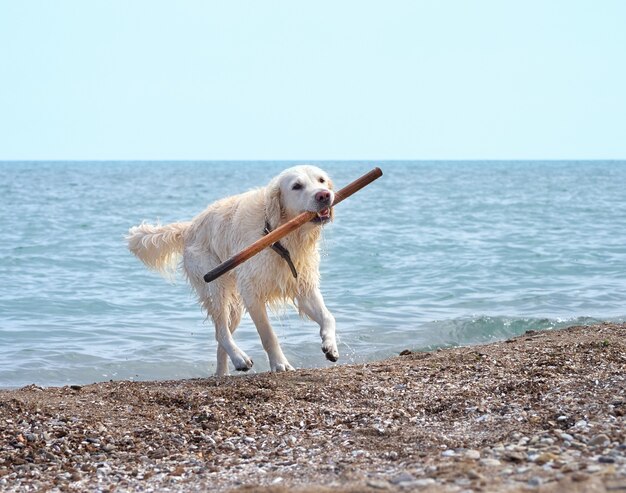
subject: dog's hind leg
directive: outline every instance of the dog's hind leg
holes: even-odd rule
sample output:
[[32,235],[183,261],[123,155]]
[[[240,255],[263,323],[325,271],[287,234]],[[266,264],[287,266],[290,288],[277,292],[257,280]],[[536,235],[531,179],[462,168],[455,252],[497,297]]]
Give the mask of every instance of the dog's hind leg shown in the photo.
[[[228,354],[226,350],[222,345],[218,343],[217,354],[217,361],[216,376],[225,376],[229,374],[228,367]],[[229,324],[229,330],[232,335],[239,325],[243,312],[241,306],[237,305],[238,306],[231,306]]]
[[326,307],[322,296],[318,288],[312,291],[297,297],[297,302],[299,310],[314,321],[318,323],[320,327],[320,334],[322,341],[322,350],[328,360],[335,362],[339,357],[336,341],[335,330],[335,320],[333,316]]
[[215,375],[218,376],[225,376],[229,375],[228,364],[228,354],[224,348],[218,343],[217,352],[217,363]]
[[[220,347],[227,353],[231,360],[237,371],[247,371],[253,366],[253,362],[235,343],[227,324],[227,320],[215,320],[216,335],[216,339],[218,343],[218,358],[220,357],[219,348]],[[220,362],[218,359],[218,366],[220,366]]]
[[276,372],[292,370],[294,369],[289,363],[283,353],[278,340],[270,324],[264,302],[255,299],[253,302],[247,304],[247,309],[256,327],[269,360],[271,370]]
[[[246,353],[237,347],[231,333],[231,326],[233,331],[237,328],[237,324],[228,323],[232,321],[226,315],[223,309],[217,316],[213,315],[213,321],[215,324],[215,338],[218,344],[218,369],[223,371],[224,367],[219,358],[223,357],[219,348],[226,352],[235,366],[235,370],[240,371],[247,371],[251,368],[253,363]],[[236,321],[238,324],[240,314]],[[230,307],[223,307],[230,310]]]
[[189,247],[184,253],[184,266],[187,276],[197,293],[203,308],[213,320],[215,325],[215,336],[218,343],[217,353],[216,376],[223,376],[228,374],[228,358],[229,356],[238,371],[246,371],[252,367],[253,362],[247,355],[236,346],[232,336],[240,321],[242,313],[242,306],[241,301],[235,293],[234,276],[226,275],[210,284],[204,282],[202,273],[206,272],[219,263],[220,259],[216,256],[204,253],[200,254]]

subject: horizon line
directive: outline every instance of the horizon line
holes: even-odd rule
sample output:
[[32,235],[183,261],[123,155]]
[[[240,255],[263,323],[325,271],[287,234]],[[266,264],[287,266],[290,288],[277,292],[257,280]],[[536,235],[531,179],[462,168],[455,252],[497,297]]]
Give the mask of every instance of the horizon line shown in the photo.
[[294,162],[300,163],[311,162],[327,162],[348,163],[369,162],[367,163],[382,162],[392,163],[397,162],[419,162],[423,163],[432,162],[462,162],[466,163],[475,162],[508,162],[512,163],[519,162],[592,162],[626,162],[626,158],[550,158],[546,159],[538,158],[527,159],[523,158],[496,158],[482,159],[478,158],[462,159],[448,159],[444,158],[428,159],[423,158],[381,159],[308,159],[304,158],[288,159],[183,159],[179,158],[171,159],[98,159],[88,158],[90,159],[0,159],[0,163],[145,163],[149,162],[160,163],[218,162],[225,163],[251,163]]

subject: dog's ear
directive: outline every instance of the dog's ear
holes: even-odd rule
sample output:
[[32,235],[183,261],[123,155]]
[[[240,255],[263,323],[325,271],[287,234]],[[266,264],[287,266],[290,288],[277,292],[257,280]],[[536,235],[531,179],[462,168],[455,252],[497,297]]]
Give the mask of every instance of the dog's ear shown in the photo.
[[265,207],[266,219],[269,223],[270,227],[274,229],[280,224],[283,214],[281,199],[281,192],[279,184],[277,180],[273,180],[268,186],[266,190],[265,201]]

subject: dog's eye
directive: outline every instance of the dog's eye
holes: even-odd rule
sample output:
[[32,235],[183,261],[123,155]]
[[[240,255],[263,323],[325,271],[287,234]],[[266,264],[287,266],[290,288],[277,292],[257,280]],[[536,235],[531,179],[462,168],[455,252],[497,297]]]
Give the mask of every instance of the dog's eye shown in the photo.
[[302,185],[300,183],[296,183],[292,186],[292,190],[298,190],[302,189]]
[[322,177],[320,177],[319,180],[320,183],[325,183],[325,179]]

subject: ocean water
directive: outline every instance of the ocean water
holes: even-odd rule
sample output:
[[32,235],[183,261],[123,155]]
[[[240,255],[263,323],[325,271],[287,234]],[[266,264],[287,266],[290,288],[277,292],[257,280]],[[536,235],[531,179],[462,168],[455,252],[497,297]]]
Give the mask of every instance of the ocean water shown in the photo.
[[[547,329],[602,320],[624,321],[626,315],[626,162],[319,162],[341,187],[375,166],[381,166],[385,176],[336,207],[336,221],[325,228],[322,244],[322,292],[337,321],[341,363],[357,363],[391,356],[406,348],[417,350],[487,342],[520,334],[529,329]],[[183,277],[173,285],[147,269],[127,251],[123,238],[129,227],[145,220],[167,222],[190,219],[213,200],[263,185],[292,162],[60,162],[12,163],[0,163],[0,387],[15,387],[33,383],[46,386],[126,379],[142,380],[205,377],[214,372],[216,346],[211,323],[206,320]],[[288,308],[271,317],[287,358],[296,367],[330,366],[321,353],[317,325],[300,319]],[[267,361],[254,327],[247,316],[234,337],[255,362],[254,371],[267,371]]]

